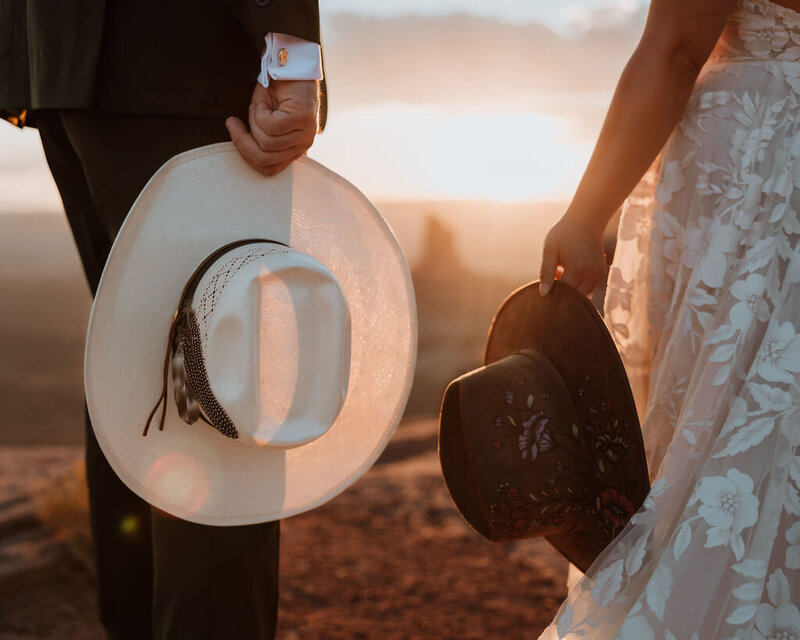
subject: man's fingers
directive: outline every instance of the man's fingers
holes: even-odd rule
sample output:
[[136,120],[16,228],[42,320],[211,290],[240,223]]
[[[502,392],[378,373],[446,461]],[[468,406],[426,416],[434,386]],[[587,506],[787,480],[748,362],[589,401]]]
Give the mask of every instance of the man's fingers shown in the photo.
[[281,108],[273,110],[263,103],[254,103],[252,110],[252,116],[258,123],[260,129],[270,136],[281,136],[296,131],[311,129],[315,130],[316,115],[311,109],[299,111],[289,110]]
[[226,120],[225,124],[231,137],[231,140],[245,162],[257,171],[262,171],[258,165],[258,156],[262,153],[256,141],[248,131],[243,122],[237,118],[231,117]]
[[234,117],[230,117],[224,122],[234,145],[244,160],[251,166],[257,170],[253,159],[260,150],[256,142],[251,135],[242,121]]
[[259,120],[255,115],[256,111],[251,104],[249,115],[249,121],[251,133],[255,139],[262,151],[269,152],[282,151],[305,144],[306,148],[310,147],[314,137],[314,131],[297,130],[286,134],[275,136],[269,135],[261,128]]
[[543,296],[550,292],[556,274],[558,253],[552,244],[545,242],[540,271],[540,294]]
[[306,151],[306,147],[296,146],[285,150],[273,152],[262,152],[261,157],[261,165],[264,171],[266,171],[278,165],[293,161],[301,156]]
[[240,139],[243,135],[247,135],[247,129],[242,121],[235,117],[230,117],[225,120],[225,125],[235,146],[237,145],[237,139]]
[[293,161],[297,159],[298,156],[286,162],[272,166],[269,170],[264,172],[268,176],[276,175],[291,165]]
[[242,122],[235,118],[229,118],[226,123],[232,141],[242,157],[251,167],[265,175],[274,175],[285,168],[306,151],[307,147],[301,145],[297,145],[285,150],[274,152],[266,152],[262,150],[251,133],[246,128]]
[[281,152],[267,153],[263,154],[263,159],[260,165],[259,171],[265,175],[271,176],[275,175],[291,164],[295,160],[302,156],[305,152],[305,148],[295,147]]

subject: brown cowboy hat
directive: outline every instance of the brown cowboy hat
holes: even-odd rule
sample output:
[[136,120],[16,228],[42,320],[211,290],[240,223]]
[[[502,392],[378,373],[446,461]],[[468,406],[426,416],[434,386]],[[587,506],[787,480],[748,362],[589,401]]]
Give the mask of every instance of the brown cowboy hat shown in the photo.
[[440,419],[439,452],[444,479],[457,508],[470,525],[487,538],[497,543],[544,535],[565,557],[584,571],[623,528],[643,502],[650,488],[645,452],[633,397],[621,359],[600,315],[585,296],[567,284],[557,281],[549,295],[541,297],[538,281],[516,290],[502,303],[492,322],[487,340],[483,366],[451,382],[444,395]]

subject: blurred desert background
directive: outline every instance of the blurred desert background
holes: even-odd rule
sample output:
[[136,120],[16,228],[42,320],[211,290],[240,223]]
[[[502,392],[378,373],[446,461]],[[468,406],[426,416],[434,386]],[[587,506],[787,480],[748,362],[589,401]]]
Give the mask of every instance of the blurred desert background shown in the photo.
[[[646,6],[641,0],[499,0],[489,3],[473,0],[394,0],[320,0],[330,106],[328,127],[309,154],[349,179],[373,201],[394,230],[412,269],[419,314],[419,363],[404,422],[378,464],[352,488],[321,509],[287,520],[283,527],[280,639],[536,638],[565,595],[566,563],[542,540],[492,546],[469,529],[454,510],[441,480],[436,453],[436,417],[442,392],[451,379],[479,365],[483,343],[494,309],[511,290],[537,277],[543,235],[561,213],[587,161],[615,82],[642,29]],[[0,584],[0,640],[103,638],[95,610],[80,461],[83,438],[82,351],[91,298],[34,129],[18,130],[0,121]]]

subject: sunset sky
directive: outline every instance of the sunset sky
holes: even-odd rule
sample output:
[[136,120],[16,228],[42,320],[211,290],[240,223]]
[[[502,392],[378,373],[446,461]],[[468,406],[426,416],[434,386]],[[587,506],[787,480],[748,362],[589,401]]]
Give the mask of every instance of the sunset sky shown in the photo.
[[[641,31],[647,5],[641,0],[438,0],[320,0],[330,105],[329,126],[309,154],[346,177],[374,200],[490,200],[506,202],[562,200],[570,196],[585,165],[617,77]],[[47,173],[35,130],[18,131],[0,123],[0,212],[58,210],[59,200]]]

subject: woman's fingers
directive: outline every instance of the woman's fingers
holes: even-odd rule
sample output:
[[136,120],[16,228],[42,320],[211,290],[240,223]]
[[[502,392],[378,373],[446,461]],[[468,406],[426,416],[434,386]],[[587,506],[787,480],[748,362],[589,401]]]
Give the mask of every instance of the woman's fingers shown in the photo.
[[564,273],[560,279],[561,281],[578,289],[580,288],[581,284],[585,282],[585,280],[576,270],[572,269],[565,269]]
[[540,295],[547,295],[552,289],[554,280],[559,279],[577,289],[583,294],[589,296],[604,277],[606,264],[600,236],[568,221],[561,220],[549,231],[544,242],[540,272]]
[[573,286],[583,294],[589,296],[595,289],[600,281],[600,277],[596,274],[587,270],[582,270],[574,271],[566,270],[561,280]]
[[575,287],[583,294],[587,296],[591,294],[594,289],[591,281],[581,280]]

